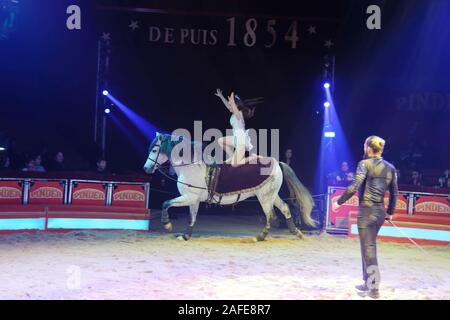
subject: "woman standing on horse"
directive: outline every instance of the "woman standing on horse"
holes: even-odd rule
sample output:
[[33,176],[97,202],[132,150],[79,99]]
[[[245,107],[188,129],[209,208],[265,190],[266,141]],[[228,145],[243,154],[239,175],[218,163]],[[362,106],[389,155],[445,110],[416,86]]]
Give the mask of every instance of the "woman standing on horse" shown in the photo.
[[233,130],[233,136],[227,136],[219,138],[218,142],[221,147],[226,153],[229,158],[225,163],[230,163],[231,161],[232,166],[238,166],[245,163],[245,152],[249,151],[253,148],[248,133],[245,129],[245,119],[248,119],[254,116],[255,107],[248,105],[236,95],[232,92],[227,101],[224,97],[221,90],[217,89],[215,95],[219,97],[227,108],[232,114],[230,118],[230,124]]

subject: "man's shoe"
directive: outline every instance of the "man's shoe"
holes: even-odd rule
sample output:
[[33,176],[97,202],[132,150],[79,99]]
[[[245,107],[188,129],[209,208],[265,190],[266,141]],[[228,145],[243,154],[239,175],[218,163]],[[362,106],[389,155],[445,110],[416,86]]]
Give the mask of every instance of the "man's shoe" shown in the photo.
[[378,299],[380,295],[379,294],[379,290],[373,289],[374,290],[370,290],[356,293],[359,295],[359,296],[365,298],[365,297],[369,297],[373,299]]
[[374,290],[370,290],[368,293],[368,296],[372,298],[373,299],[378,299],[380,297],[379,292],[380,291],[376,289],[372,289]]
[[356,285],[355,288],[360,291],[369,291],[369,288],[368,288],[366,283],[365,283],[361,285]]

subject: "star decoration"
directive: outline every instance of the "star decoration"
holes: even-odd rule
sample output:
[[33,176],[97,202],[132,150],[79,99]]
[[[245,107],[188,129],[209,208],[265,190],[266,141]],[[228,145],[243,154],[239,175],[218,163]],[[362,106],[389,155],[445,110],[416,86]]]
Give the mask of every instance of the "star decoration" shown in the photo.
[[101,38],[105,41],[110,41],[111,39],[110,37],[110,33],[103,32]]
[[311,26],[313,25],[309,26],[309,28],[307,29],[310,35],[315,34],[316,32],[316,26]]
[[325,46],[329,49],[334,45],[332,41],[330,40],[326,40],[328,41],[325,41],[324,47]]
[[139,28],[138,21],[131,21],[130,25],[127,27],[131,27],[129,28],[133,29],[133,31],[138,28]]

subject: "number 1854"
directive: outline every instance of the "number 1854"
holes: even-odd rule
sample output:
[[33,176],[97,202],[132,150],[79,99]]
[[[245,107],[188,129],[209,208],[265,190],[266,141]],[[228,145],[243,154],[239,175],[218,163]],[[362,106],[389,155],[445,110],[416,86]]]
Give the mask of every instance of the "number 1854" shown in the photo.
[[[245,23],[245,27],[246,31],[243,37],[243,43],[248,47],[253,47],[256,43],[256,31],[258,27],[258,21],[254,18],[248,18]],[[299,40],[298,33],[298,24],[296,19],[291,24],[284,36],[284,40],[290,42],[292,49],[295,49]],[[276,19],[272,19],[267,21],[265,28],[266,32],[268,32],[271,38],[270,41],[264,44],[265,48],[270,48],[274,46],[277,40],[277,33],[275,28],[276,24]],[[237,18],[234,17],[227,19],[229,24],[229,36],[227,46],[236,46],[236,19]]]

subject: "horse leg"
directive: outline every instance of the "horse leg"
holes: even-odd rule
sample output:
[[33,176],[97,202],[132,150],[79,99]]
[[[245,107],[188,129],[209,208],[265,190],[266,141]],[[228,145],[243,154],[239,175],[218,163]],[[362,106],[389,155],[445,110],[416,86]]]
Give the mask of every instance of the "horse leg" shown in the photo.
[[195,225],[197,214],[199,206],[199,202],[196,203],[190,206],[190,223],[187,228],[185,232],[182,237],[186,241],[190,239],[192,235],[194,225]]
[[171,207],[176,207],[189,206],[198,202],[197,198],[190,197],[187,195],[184,195],[168,200],[163,203],[161,217],[161,221],[167,231],[171,232],[173,228],[172,224],[169,217],[168,210]]
[[289,229],[290,232],[301,239],[303,236],[302,232],[296,227],[293,221],[291,213],[289,207],[277,194],[274,203],[274,205],[278,208],[286,219],[287,225]]
[[258,199],[260,203],[264,213],[266,217],[266,224],[262,232],[257,236],[257,240],[260,241],[264,241],[267,236],[269,232],[271,226],[270,222],[272,214],[273,216],[274,214],[273,201],[271,201],[270,197],[266,196],[261,196],[263,197],[258,197]]

